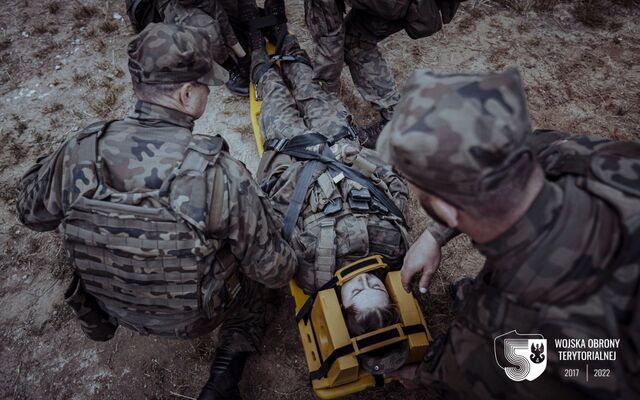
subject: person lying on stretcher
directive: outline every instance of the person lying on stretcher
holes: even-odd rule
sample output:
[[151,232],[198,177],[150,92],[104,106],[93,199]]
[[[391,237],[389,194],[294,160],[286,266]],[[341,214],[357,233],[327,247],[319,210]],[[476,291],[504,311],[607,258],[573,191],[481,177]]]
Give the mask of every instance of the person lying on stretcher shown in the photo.
[[[405,213],[407,206],[408,189],[406,183],[385,164],[374,151],[362,147],[357,138],[358,127],[351,125],[351,116],[337,96],[326,92],[313,80],[313,70],[306,52],[301,49],[296,38],[287,32],[286,24],[281,23],[266,34],[278,41],[280,64],[274,64],[266,53],[263,35],[258,29],[250,33],[252,53],[252,80],[263,103],[259,122],[266,149],[259,167],[258,179],[276,211],[283,218],[283,233],[294,249],[298,259],[297,284],[308,294],[321,290],[340,267],[373,254],[381,255],[392,269],[399,270],[408,247]],[[355,336],[398,322],[398,314],[381,279],[373,273],[363,273],[341,286],[342,305],[350,335]],[[389,372],[400,367],[405,362],[401,351],[393,354],[374,354],[361,357],[378,358],[361,364],[375,366],[374,373]],[[277,1],[266,1],[265,8],[266,15],[284,13],[284,6]],[[255,3],[241,5],[246,12],[257,14]]]

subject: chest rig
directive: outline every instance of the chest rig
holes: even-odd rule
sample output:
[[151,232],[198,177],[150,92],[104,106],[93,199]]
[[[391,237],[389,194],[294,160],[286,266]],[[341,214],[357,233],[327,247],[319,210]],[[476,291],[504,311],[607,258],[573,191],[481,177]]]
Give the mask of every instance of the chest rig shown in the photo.
[[[362,150],[348,163],[338,160],[331,149],[333,145],[350,136],[348,131],[329,139],[321,134],[313,133],[297,136],[291,139],[269,140],[265,141],[265,150],[287,155],[300,162],[292,164],[289,169],[297,169],[294,186],[284,218],[283,237],[292,244],[298,255],[299,267],[296,279],[299,285],[308,293],[315,291],[334,276],[336,265],[344,265],[374,254],[382,255],[393,268],[399,268],[407,246],[406,224],[401,210],[394,200],[399,191],[407,189],[397,174],[385,169],[382,162],[377,163]],[[263,190],[268,193],[281,176],[273,176],[263,183]],[[321,147],[320,151],[309,150],[315,146]]]
[[[206,221],[211,208],[213,215],[221,205],[224,194],[224,184],[221,169],[215,162],[224,145],[223,139],[194,135],[181,160],[158,189],[122,193],[110,186],[102,170],[102,162],[98,152],[98,140],[110,123],[99,123],[89,127],[78,136],[80,158],[83,163],[83,170],[91,170],[96,186],[75,199],[65,214],[62,226],[66,249],[87,292],[95,297],[103,309],[122,324],[143,334],[184,337],[197,336],[211,331],[217,324],[223,311],[240,290],[235,259],[222,242],[205,236]],[[209,208],[206,173],[209,168],[214,168],[214,180],[211,197],[213,205]]]

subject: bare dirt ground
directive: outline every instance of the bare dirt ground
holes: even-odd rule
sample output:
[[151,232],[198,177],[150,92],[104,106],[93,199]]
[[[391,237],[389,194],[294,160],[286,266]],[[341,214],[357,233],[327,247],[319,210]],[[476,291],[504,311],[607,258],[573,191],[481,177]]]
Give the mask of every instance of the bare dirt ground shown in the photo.
[[[93,343],[84,337],[62,299],[71,271],[56,233],[37,234],[19,225],[14,214],[20,175],[39,157],[55,149],[68,135],[95,120],[124,116],[134,105],[127,69],[126,45],[132,37],[122,1],[5,0],[0,11],[0,193],[0,366],[0,397],[20,399],[82,399],[93,398],[172,399],[196,395],[205,380],[216,343],[215,335],[190,342],[143,337],[121,328],[108,343]],[[485,71],[517,65],[524,78],[534,125],[581,133],[594,133],[617,139],[640,139],[640,12],[636,1],[572,1],[466,1],[453,23],[433,37],[413,42],[402,32],[380,44],[400,86],[415,68],[428,68],[438,71]],[[308,382],[306,365],[293,319],[292,298],[283,290],[269,327],[262,352],[248,362],[241,388],[246,399],[302,399],[314,397]],[[247,100],[231,96],[224,88],[213,89],[208,109],[195,131],[222,135],[229,141],[233,154],[255,171],[258,161],[250,125]],[[447,285],[463,276],[474,276],[482,266],[482,257],[473,250],[468,239],[460,237],[444,249],[444,262],[434,280],[429,294],[422,299],[428,322],[434,334],[443,332],[452,314]],[[375,116],[353,88],[345,70],[343,98],[359,122],[369,122]],[[435,398],[430,392],[408,393],[396,384],[352,398],[396,399]],[[302,0],[287,1],[291,29],[308,49],[312,48],[304,26]],[[426,218],[414,202],[413,235],[420,233]]]

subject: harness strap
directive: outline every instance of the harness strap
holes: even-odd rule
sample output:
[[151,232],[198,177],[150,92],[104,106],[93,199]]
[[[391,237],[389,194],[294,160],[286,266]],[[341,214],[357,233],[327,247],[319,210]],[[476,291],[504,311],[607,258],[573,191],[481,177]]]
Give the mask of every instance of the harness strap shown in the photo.
[[335,220],[332,218],[328,218],[320,222],[321,227],[320,234],[316,250],[315,268],[316,274],[316,283],[330,281],[333,276],[333,271],[335,266],[336,246]]
[[304,166],[296,182],[296,187],[293,194],[286,213],[283,224],[283,236],[286,241],[290,241],[292,236],[295,225],[303,205],[309,187],[311,183],[315,170],[321,168],[322,164],[316,161],[311,161]]
[[[282,153],[293,157],[297,159],[310,161],[304,167],[296,183],[296,187],[287,211],[284,222],[283,233],[285,240],[290,241],[293,230],[302,207],[303,202],[315,171],[322,163],[332,172],[341,173],[346,177],[368,189],[376,200],[404,222],[404,216],[393,201],[364,175],[352,168],[338,161],[330,150],[330,146],[337,141],[349,135],[349,130],[345,130],[331,139],[317,133],[313,133],[297,136],[291,139],[270,139],[265,142],[265,149]],[[326,144],[322,154],[307,150],[306,147],[321,144]]]
[[335,349],[323,361],[321,365],[317,370],[310,372],[309,376],[311,380],[321,379],[327,376],[330,369],[337,359],[343,356],[355,353],[357,355],[366,353],[367,350],[363,351],[361,350],[392,339],[401,337],[401,333],[404,337],[417,333],[426,332],[424,325],[420,324],[403,326],[399,329],[389,329],[377,334],[360,339],[355,338],[348,344]]

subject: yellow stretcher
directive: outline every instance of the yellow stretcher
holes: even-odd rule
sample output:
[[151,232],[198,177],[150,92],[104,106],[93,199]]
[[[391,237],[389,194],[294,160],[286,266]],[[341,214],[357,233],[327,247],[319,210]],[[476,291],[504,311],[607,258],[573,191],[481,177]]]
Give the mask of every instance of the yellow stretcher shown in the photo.
[[[300,319],[298,326],[309,370],[314,371],[318,369],[323,361],[332,351],[353,341],[347,330],[335,290],[330,289],[318,292],[308,323]],[[312,381],[312,386],[317,396],[322,399],[332,399],[356,393],[377,386],[374,377],[359,367],[356,355],[350,354],[338,358],[324,378]],[[393,302],[398,306],[401,322],[405,326],[421,324],[426,328],[424,332],[410,334],[402,337],[408,341],[410,350],[409,363],[417,363],[421,361],[432,338],[428,330],[419,305],[413,295],[405,292],[401,284],[400,271],[392,271],[387,274],[385,285]],[[257,96],[253,83],[250,87],[250,115],[258,152],[261,157],[264,151],[263,140],[259,125],[261,101]],[[295,312],[298,313],[309,297],[303,291],[292,278],[289,285],[295,304]],[[381,256],[372,256],[357,262],[382,263]],[[382,329],[387,330],[399,329],[396,325]],[[390,378],[384,378],[385,385],[394,380]],[[339,272],[352,267],[355,263],[344,267]],[[273,46],[269,46],[268,51],[273,52]],[[384,342],[377,347],[386,346]],[[367,334],[358,338],[364,338]]]

